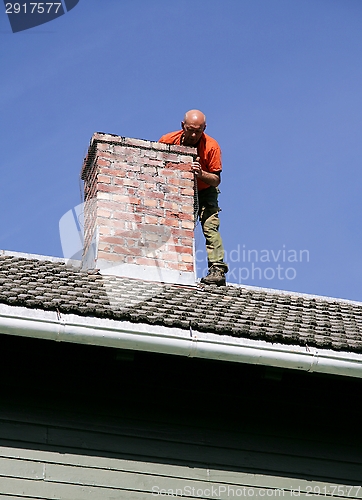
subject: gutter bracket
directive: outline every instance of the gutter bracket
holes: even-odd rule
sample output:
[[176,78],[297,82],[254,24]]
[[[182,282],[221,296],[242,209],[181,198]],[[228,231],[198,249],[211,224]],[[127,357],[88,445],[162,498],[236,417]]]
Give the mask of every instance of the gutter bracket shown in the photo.
[[65,332],[66,322],[63,318],[59,310],[57,309],[58,328],[55,341],[57,342],[61,342],[64,337]]
[[319,359],[318,352],[316,349],[313,354],[313,355],[310,367],[307,371],[311,373],[314,372],[314,369],[318,364]]
[[198,347],[197,346],[197,336],[193,334],[193,331],[191,325],[191,321],[189,326],[190,332],[190,336],[192,343],[191,341],[190,350],[188,356],[188,357],[192,358],[196,356]]

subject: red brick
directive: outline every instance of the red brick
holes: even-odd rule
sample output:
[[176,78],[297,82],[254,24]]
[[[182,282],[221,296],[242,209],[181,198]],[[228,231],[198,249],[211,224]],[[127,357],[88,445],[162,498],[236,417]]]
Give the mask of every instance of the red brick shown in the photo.
[[124,178],[117,177],[113,177],[113,184],[117,186],[120,189],[124,188]]
[[141,227],[143,232],[146,234],[150,233],[151,234],[155,233],[158,234],[164,234],[168,235],[170,234],[170,230],[169,229],[159,225],[160,224],[140,224],[139,226]]
[[120,166],[119,168],[123,168],[125,171],[130,172],[139,173],[141,170],[141,165],[140,165],[136,163],[126,163],[116,162],[114,163]]
[[184,196],[192,196],[193,198],[194,194],[194,189],[188,188],[182,188],[181,191],[181,195]]
[[177,177],[168,177],[167,180],[167,185],[170,186],[175,186],[180,187],[180,183],[181,179]]
[[171,194],[167,193],[165,197],[166,200],[169,201],[178,203],[181,207],[182,203],[185,203],[185,196],[178,195],[174,194]]
[[167,180],[168,185],[170,185],[178,186],[180,189],[181,187],[186,188],[192,188],[193,191],[193,185],[192,181],[185,179],[187,180],[180,178],[168,178],[168,182]]
[[173,210],[173,211],[178,210],[180,205],[174,202],[164,201],[166,200],[160,200],[159,204],[161,208],[163,208]]
[[100,175],[99,173],[98,178],[98,182],[107,184],[111,184],[111,177],[108,175]]
[[144,246],[147,248],[150,242],[154,242],[157,243],[157,247],[161,246],[163,242],[162,234],[161,236],[159,233],[153,233],[145,232],[144,230],[142,238]]
[[104,235],[110,234],[111,235],[118,234],[122,231],[126,230],[125,221],[116,220],[112,219],[99,219],[98,221],[100,229],[100,233]]
[[158,199],[164,199],[165,195],[163,192],[154,191],[150,191],[146,193],[146,192],[143,193],[143,197],[146,198],[146,197],[148,198],[160,200]]
[[142,237],[137,235],[139,234],[138,233],[134,235],[134,238],[133,235],[131,235],[126,238],[126,243],[129,248],[138,247],[139,247],[139,244]]
[[114,146],[114,153],[119,154],[117,155],[122,155],[122,154],[126,156],[129,152],[129,148],[128,148],[124,146],[116,145],[118,146]]
[[164,143],[155,142],[151,142],[151,145],[152,149],[156,150],[160,150],[167,151],[169,150],[169,145]]
[[140,265],[153,266],[155,266],[155,259],[151,258],[143,257],[136,257],[135,262]]
[[116,253],[125,255],[140,256],[142,253],[141,249],[134,246],[120,247],[122,246],[115,245],[113,248],[113,252]]
[[129,230],[121,231],[123,232],[119,235],[128,239],[130,238],[134,240],[135,241],[140,239],[142,235],[142,232],[139,229],[135,230]]
[[153,177],[158,176],[159,174],[159,170],[158,168],[154,166],[150,166],[148,163],[149,160],[148,159],[147,164],[141,165],[141,173],[144,174],[150,175]]
[[167,218],[165,220],[165,224],[166,226],[179,227],[179,223],[180,224],[178,220],[177,219]]
[[111,176],[115,182],[117,180],[119,183],[122,179],[122,184],[123,182],[123,178],[126,177],[126,171],[118,170],[113,169],[115,168],[110,168],[102,167],[100,170],[101,173],[104,174]]
[[110,211],[98,208],[97,212],[97,216],[99,217],[110,218],[112,214],[112,212]]
[[186,253],[183,253],[181,256],[181,258],[183,262],[192,263],[194,262],[194,260],[193,256]]
[[98,257],[99,259],[103,259],[108,261],[121,262],[119,263],[124,262],[124,257],[120,254],[109,253],[101,251],[98,252]]
[[175,145],[171,145],[170,147],[170,151],[174,151],[180,153],[186,153],[190,155],[195,156],[197,155],[197,149],[190,146]]
[[111,146],[110,144],[106,143],[98,143],[97,146],[97,151],[108,151]]
[[[193,253],[193,246],[190,245],[189,247],[185,246],[183,246],[175,245],[173,250],[181,255],[185,253],[186,254],[192,255]],[[172,251],[172,246],[171,249]]]
[[124,179],[123,180],[123,185],[125,186],[129,186],[137,188],[139,188],[141,185],[140,181],[134,179],[126,178]]
[[183,204],[181,207],[181,209],[182,213],[193,214],[194,212],[194,207],[193,203],[188,203],[190,204]]
[[131,169],[131,166],[126,162],[122,162],[117,156],[117,158],[113,156],[112,159],[113,159],[111,167],[116,171],[125,172]]
[[177,167],[177,165],[173,164],[169,164],[165,166],[167,167],[159,170],[158,172],[159,176],[171,177],[175,177],[175,172],[174,167],[178,168]]
[[106,252],[109,252],[111,247],[110,246],[110,245],[104,242],[99,242],[98,246],[98,250],[102,250]]
[[176,185],[169,185],[168,183],[167,188],[165,191],[165,193],[168,193],[178,195],[180,194],[180,188]]
[[182,228],[187,229],[193,229],[194,227],[194,223],[190,221],[182,220],[181,223]]
[[97,153],[99,153],[97,157],[97,166],[101,160],[105,160],[109,159],[113,161],[114,161],[114,153],[111,151],[97,151]]
[[147,159],[147,165],[149,165],[155,167],[162,167],[164,166],[164,162],[161,160]]
[[[187,239],[185,241],[186,245],[187,244],[189,240],[193,238],[194,234],[193,231],[186,229],[181,229],[179,232],[178,237]],[[182,244],[184,244],[183,242],[182,240]]]
[[180,213],[178,217],[180,220],[184,220],[191,221],[193,224],[194,222],[194,218],[193,213]]
[[184,155],[179,155],[178,160],[180,163],[189,164],[189,165],[194,161],[194,157],[196,160],[196,156]]
[[195,178],[195,174],[191,171],[183,171],[182,174],[182,178],[185,179],[189,179],[194,180]]
[[179,182],[180,182],[180,187],[184,187],[187,188],[192,189],[193,193],[194,191],[194,182],[192,180],[181,178]]
[[177,163],[178,161],[178,154],[173,152],[164,152],[166,153],[162,153],[163,159],[168,162],[172,162]]
[[[96,202],[97,203],[93,206],[96,206],[98,211],[101,210],[105,210],[112,213],[113,211],[113,207],[114,203],[113,201],[105,200],[95,200]],[[92,202],[94,201],[90,200],[85,203],[94,203]],[[90,211],[90,207],[88,210]]]
[[141,207],[137,207],[137,213],[140,214],[151,215],[155,215],[158,217],[163,217],[165,214],[165,212],[163,208],[146,207],[140,206]]
[[103,235],[109,235],[109,236],[113,235],[112,230],[110,227],[105,226],[100,223],[100,234]]
[[[138,223],[142,222],[142,217],[139,213],[134,213],[127,211],[123,212],[119,211],[121,212],[115,212],[114,214],[114,218],[117,219],[125,221],[129,221],[133,222]],[[137,207],[137,212],[141,209]]]
[[176,253],[172,252],[161,252],[159,258],[166,261],[171,262],[178,262],[178,256]]
[[157,224],[159,220],[159,218],[155,216],[151,216],[147,215],[145,217],[145,223],[148,224]]
[[155,176],[152,176],[148,174],[140,173],[138,177],[141,180],[147,182],[154,182],[158,181],[159,178]]
[[111,236],[104,236],[102,239],[103,242],[113,245],[115,244],[118,245],[125,245],[126,243],[125,239],[122,233],[118,237],[117,235]]
[[128,146],[141,147],[146,148],[150,148],[151,146],[151,142],[146,140],[131,138],[126,137],[123,139],[123,143]]
[[112,134],[103,133],[99,132],[97,132],[93,134],[92,139],[92,144],[94,140],[96,140],[102,142],[122,142],[123,138],[123,137]]
[[107,167],[111,166],[111,164],[110,160],[107,160],[102,158],[98,158],[97,161],[97,165],[101,167]]
[[119,195],[115,194],[113,197],[114,202],[115,201],[118,201],[122,203],[126,203],[135,205],[139,205],[141,203],[140,199],[135,197],[124,195]]
[[97,199],[102,200],[112,200],[112,194],[107,192],[98,192],[97,195]]
[[98,190],[99,192],[118,193],[119,191],[119,187],[111,185],[100,183],[98,183]]
[[151,257],[157,259],[160,252],[160,248],[162,248],[160,245],[159,241],[154,241],[146,240],[143,244],[144,246],[142,247],[144,252],[144,256]]
[[143,202],[144,206],[149,207],[157,207],[158,203],[158,201],[157,199],[153,199],[147,198],[143,200]]
[[185,174],[183,173],[191,172],[192,174],[191,167],[191,163],[180,163],[179,165],[179,169],[182,176]]
[[145,195],[145,192],[139,189],[131,187],[127,187],[126,191],[127,195],[134,197],[136,197],[142,200],[142,199]]
[[182,266],[182,264],[174,262],[168,262],[167,264],[167,268],[174,270],[181,271],[183,271]]
[[138,176],[140,175],[139,173],[131,171],[126,171],[126,177],[127,179],[131,179],[138,180]]

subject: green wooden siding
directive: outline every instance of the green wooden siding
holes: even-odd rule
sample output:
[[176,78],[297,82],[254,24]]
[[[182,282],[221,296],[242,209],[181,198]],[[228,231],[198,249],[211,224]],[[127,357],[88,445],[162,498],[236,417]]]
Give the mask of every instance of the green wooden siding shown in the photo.
[[359,431],[362,411],[356,401],[362,381],[295,372],[270,373],[262,367],[213,362],[143,353],[118,357],[116,350],[10,338],[0,337],[2,362],[0,372],[0,499],[93,500],[171,498],[156,492],[173,492],[181,498],[225,499],[250,497],[285,498],[362,498],[362,437]]
[[[216,498],[225,499],[241,495],[245,488],[254,490],[254,496],[260,496],[260,489],[263,496],[278,498],[293,498],[296,492],[302,497],[310,497],[312,492],[335,491],[335,495],[323,495],[331,498],[337,495],[338,490],[345,493],[347,498],[362,498],[362,492],[355,487],[333,483],[310,481],[274,476],[249,474],[209,469],[172,466],[151,462],[110,459],[21,449],[0,447],[0,498],[7,498],[6,495],[15,495],[19,498],[82,500],[87,498],[96,499],[127,499],[164,497],[167,495],[155,494],[162,490],[171,491],[185,498],[215,498],[215,492],[219,493]],[[210,496],[200,496],[198,493],[210,490]],[[193,490],[195,495],[186,495]]]

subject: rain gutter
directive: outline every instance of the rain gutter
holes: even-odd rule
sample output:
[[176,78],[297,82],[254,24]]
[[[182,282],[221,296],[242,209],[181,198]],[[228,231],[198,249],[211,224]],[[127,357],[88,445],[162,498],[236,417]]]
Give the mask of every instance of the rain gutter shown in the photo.
[[362,354],[324,349],[317,349],[313,347],[281,344],[241,338],[170,327],[73,315],[0,304],[0,334],[4,334],[66,342],[161,353],[200,358],[261,365],[362,378]]

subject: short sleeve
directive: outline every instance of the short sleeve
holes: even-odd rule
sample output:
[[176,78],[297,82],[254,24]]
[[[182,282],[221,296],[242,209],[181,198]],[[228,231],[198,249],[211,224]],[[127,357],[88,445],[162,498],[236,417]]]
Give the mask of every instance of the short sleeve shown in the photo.
[[221,150],[220,147],[213,147],[209,149],[208,158],[208,168],[209,172],[221,172],[222,168]]

